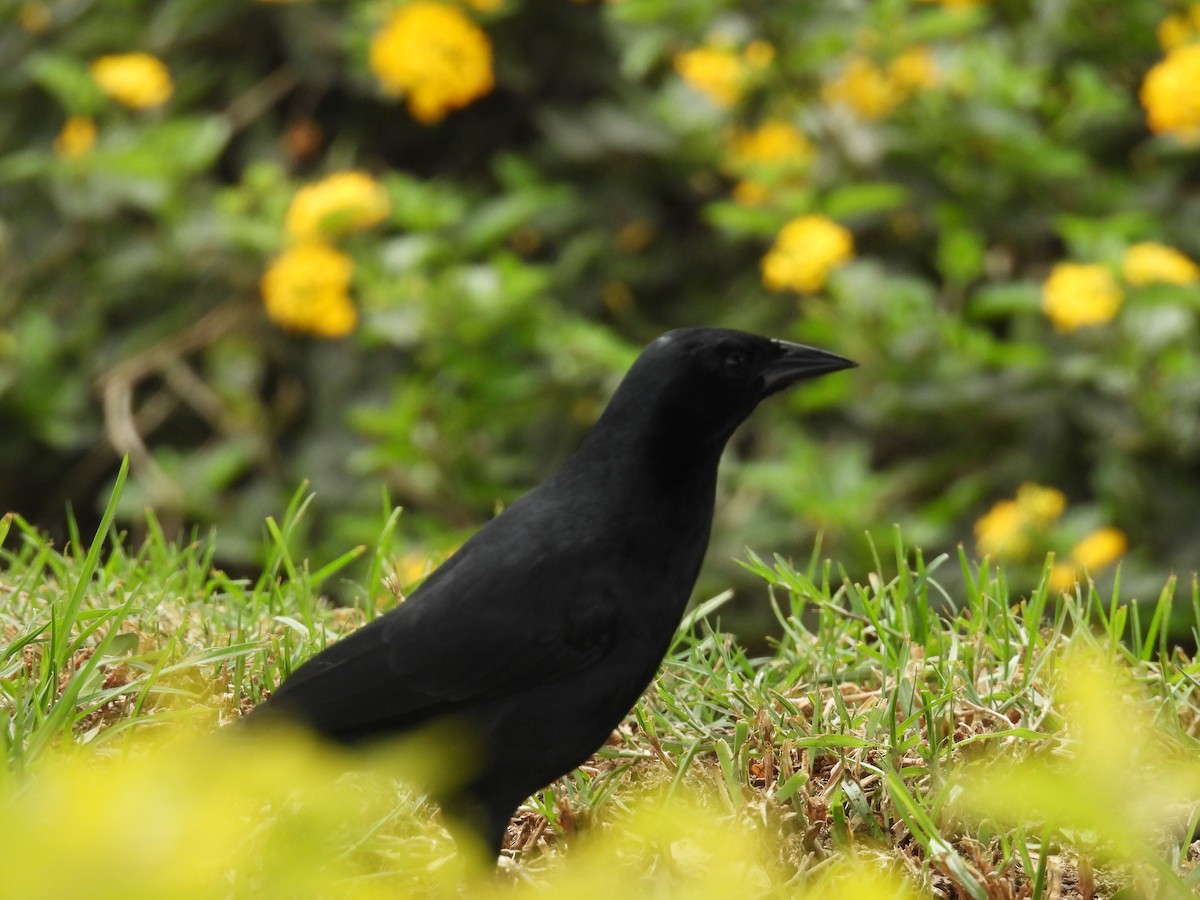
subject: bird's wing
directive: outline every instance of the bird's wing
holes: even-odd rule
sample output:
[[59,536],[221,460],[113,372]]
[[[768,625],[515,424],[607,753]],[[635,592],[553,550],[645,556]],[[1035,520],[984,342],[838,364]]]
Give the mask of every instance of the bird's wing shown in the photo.
[[325,734],[345,737],[407,727],[497,696],[512,695],[530,687],[552,681],[596,662],[610,646],[615,634],[612,574],[605,566],[576,565],[569,550],[531,558],[526,554],[504,555],[502,546],[466,546],[401,606],[336,643],[301,667],[277,690],[272,704],[294,713]]

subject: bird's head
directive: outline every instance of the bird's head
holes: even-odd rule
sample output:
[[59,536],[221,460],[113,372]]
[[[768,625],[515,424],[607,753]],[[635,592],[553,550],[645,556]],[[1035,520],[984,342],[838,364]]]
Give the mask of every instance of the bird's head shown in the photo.
[[802,381],[857,365],[853,361],[821,349],[733,330],[710,328],[686,328],[667,332],[649,345],[631,368],[619,393],[629,386],[632,397],[653,398],[654,417],[684,440],[723,445],[735,429],[763,399]]

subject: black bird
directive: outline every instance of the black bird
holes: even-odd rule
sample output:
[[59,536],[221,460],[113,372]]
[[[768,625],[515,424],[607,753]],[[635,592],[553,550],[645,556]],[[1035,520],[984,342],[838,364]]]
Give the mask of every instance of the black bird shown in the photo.
[[394,736],[443,719],[457,723],[472,739],[460,755],[475,762],[468,779],[443,798],[446,807],[479,833],[489,849],[498,855],[511,816],[528,796],[574,768],[601,746],[647,687],[668,648],[692,590],[709,542],[719,458],[730,436],[762,399],[801,381],[856,365],[824,350],[730,330],[693,327],[667,332],[644,349],[579,447],[554,474],[483,527],[399,606],[314,656],[283,682],[261,709],[293,717],[325,736],[347,744]]

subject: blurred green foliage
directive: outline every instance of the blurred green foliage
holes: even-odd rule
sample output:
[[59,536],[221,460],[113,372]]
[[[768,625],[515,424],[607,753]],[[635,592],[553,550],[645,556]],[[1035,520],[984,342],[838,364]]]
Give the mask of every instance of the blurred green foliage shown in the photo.
[[[149,504],[168,527],[220,521],[227,566],[261,561],[259,522],[307,478],[316,493],[306,542],[327,556],[373,538],[392,503],[404,506],[396,549],[434,558],[549,472],[579,439],[639,346],[669,326],[722,324],[823,345],[862,362],[855,374],[827,379],[764,408],[736,439],[726,462],[712,561],[727,568],[743,546],[806,554],[816,533],[845,560],[862,551],[861,533],[901,525],[910,541],[938,549],[966,539],[988,506],[1031,481],[1063,490],[1068,511],[1035,549],[1065,551],[1092,529],[1113,524],[1130,536],[1125,582],[1156,592],[1163,568],[1195,566],[1200,498],[1200,291],[1195,284],[1124,284],[1121,310],[1110,322],[1060,332],[1041,310],[1041,284],[1060,261],[1120,268],[1129,245],[1153,240],[1200,259],[1200,150],[1185,136],[1150,133],[1138,94],[1145,74],[1164,57],[1155,28],[1186,5],[1155,0],[957,3],[874,0],[827,3],[446,1],[481,28],[493,53],[495,88],[436,122],[415,120],[401,99],[385,94],[369,62],[371,40],[400,2],[62,1],[8,5],[0,50],[0,503],[53,527],[68,501],[85,517],[104,495],[123,453],[134,462],[125,518]],[[337,241],[353,262],[354,333],[336,341],[282,330],[264,315],[259,279],[289,243],[283,221],[299,187],[348,169],[370,172],[388,192],[386,221]],[[814,294],[770,293],[758,265],[783,225],[802,215],[824,215],[852,231],[856,254]],[[167,64],[174,90],[164,105],[135,109],[102,90],[88,65],[104,53],[150,53]],[[804,162],[732,160],[734,136],[781,119],[813,146]],[[717,102],[679,60],[695,48],[715,48],[726,69]],[[95,140],[62,132],[71,117],[95,123]],[[903,91],[896,87],[901,57],[919,68]]]

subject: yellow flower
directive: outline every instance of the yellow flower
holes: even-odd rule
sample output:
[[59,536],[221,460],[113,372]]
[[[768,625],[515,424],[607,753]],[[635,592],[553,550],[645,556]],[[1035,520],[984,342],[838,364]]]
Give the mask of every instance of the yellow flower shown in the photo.
[[809,164],[815,152],[813,145],[793,124],[781,119],[768,119],[752,130],[733,129],[728,136],[728,152],[725,168],[735,174],[752,176],[742,178],[732,190],[734,201],[746,206],[764,205],[770,197],[771,185],[777,185],[788,176],[797,175]]
[[837,77],[823,86],[822,97],[828,103],[843,103],[865,119],[872,120],[882,119],[892,112],[903,99],[903,92],[888,78],[887,74],[866,57],[854,56],[848,60]]
[[1140,92],[1140,99],[1147,113],[1148,124],[1151,130],[1160,134],[1172,134],[1189,139],[1200,136],[1200,78],[1200,42],[1176,47],[1147,73]]
[[1051,567],[1048,577],[1048,586],[1050,590],[1059,593],[1071,590],[1078,582],[1075,566],[1071,563],[1065,562],[1055,562]]
[[924,47],[913,47],[901,53],[890,62],[888,69],[888,75],[892,82],[906,94],[910,94],[918,89],[931,87],[937,84],[939,77],[938,68],[929,50]]
[[429,554],[421,552],[411,551],[403,555],[394,563],[396,576],[402,586],[407,587],[421,580],[431,572],[435,565]]
[[1200,266],[1173,248],[1153,242],[1144,242],[1130,246],[1125,253],[1122,264],[1122,273],[1127,282],[1138,286],[1157,283],[1180,285],[1190,285],[1200,281]]
[[734,130],[729,137],[730,161],[734,168],[741,169],[760,164],[774,164],[789,163],[799,165],[808,164],[814,153],[814,147],[805,136],[793,124],[781,119],[767,119],[752,131]]
[[1015,499],[998,501],[974,526],[979,554],[997,556],[1003,555],[1018,559],[1028,556],[1033,549],[1032,536],[1044,531],[1060,517],[1065,509],[1066,501],[1062,491],[1027,481],[1018,487]]
[[773,62],[775,55],[775,48],[769,41],[757,39],[749,42],[743,52],[743,57],[748,65],[754,69],[765,69]]
[[1065,509],[1065,495],[1057,489],[1027,482],[1019,486],[1016,496],[1016,501],[1023,514],[1034,524],[1040,527],[1045,527],[1060,517]]
[[731,50],[714,47],[701,47],[684,52],[676,56],[674,61],[675,69],[690,86],[706,96],[715,105],[723,107],[733,106],[740,99],[745,72],[743,61]]
[[735,184],[731,192],[734,201],[743,206],[752,207],[766,205],[771,196],[770,189],[763,183],[749,179],[742,179]]
[[290,248],[271,262],[261,280],[261,290],[268,315],[283,328],[307,332],[326,337],[341,337],[351,333],[356,323],[356,311],[347,294],[354,264],[349,257],[330,246],[318,243],[306,243]]
[[97,129],[94,119],[88,116],[72,116],[67,119],[58,135],[54,141],[54,151],[61,159],[72,160],[77,159],[90,154],[96,143]]
[[1159,43],[1163,51],[1170,51],[1182,45],[1200,38],[1200,3],[1191,6],[1187,13],[1180,13],[1169,15],[1160,22],[1156,30]]
[[142,53],[127,53],[99,57],[91,63],[89,70],[92,78],[105,93],[127,107],[141,109],[160,106],[169,99],[173,91],[173,84],[169,71],[163,62],[153,55]]
[[350,171],[333,174],[318,182],[306,186],[297,191],[287,211],[285,225],[289,237],[295,241],[314,241],[367,229],[384,220],[391,210],[386,189],[366,173]]
[[1052,270],[1042,289],[1042,308],[1059,332],[1069,332],[1084,326],[1106,323],[1114,318],[1123,300],[1123,294],[1109,270],[1104,265],[1090,264],[1058,263]]
[[994,504],[989,511],[976,522],[974,528],[977,549],[980,554],[996,557],[1004,555],[1014,558],[1021,558],[1027,555],[1031,549],[1027,526],[1027,518],[1017,502],[1013,500],[1002,500]]
[[790,220],[781,230],[773,246],[763,259],[761,264],[763,280],[767,287],[774,291],[790,289],[802,292],[813,292],[822,288],[831,272],[852,258],[854,250],[851,232],[825,216],[809,215]]
[[1128,546],[1127,538],[1123,532],[1113,527],[1104,527],[1092,532],[1077,543],[1070,552],[1070,562],[1055,563],[1051,568],[1049,586],[1056,591],[1070,590],[1088,572],[1095,572],[1110,565],[1124,555]]
[[1170,51],[1190,41],[1192,37],[1191,23],[1186,15],[1180,14],[1172,14],[1163,19],[1155,29],[1160,47],[1165,51]]
[[1129,546],[1126,536],[1122,531],[1113,527],[1103,527],[1084,537],[1070,552],[1071,560],[1078,566],[1093,571],[1109,566],[1123,555]]
[[422,124],[438,123],[450,111],[463,107],[491,91],[494,86],[491,43],[484,32],[456,8],[433,0],[416,0],[395,11],[370,42],[369,63],[387,93],[405,97],[410,113]]

